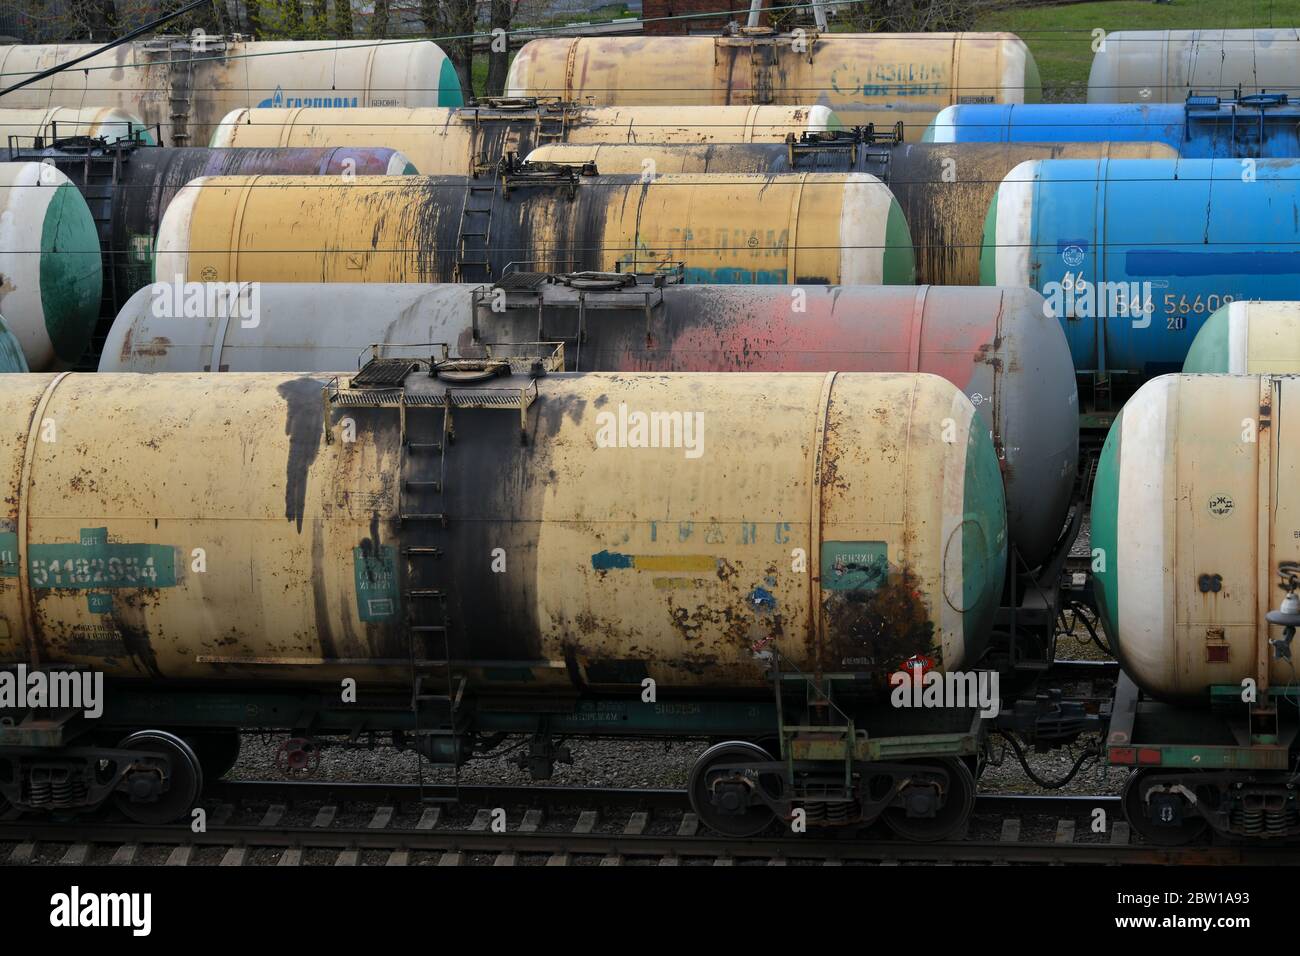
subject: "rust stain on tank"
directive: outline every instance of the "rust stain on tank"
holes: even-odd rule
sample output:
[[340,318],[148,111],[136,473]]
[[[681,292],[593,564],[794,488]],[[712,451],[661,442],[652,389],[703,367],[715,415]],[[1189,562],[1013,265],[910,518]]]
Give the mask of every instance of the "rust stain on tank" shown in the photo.
[[921,654],[941,664],[941,649],[934,641],[935,627],[913,572],[906,568],[889,572],[887,580],[875,588],[833,592],[823,600],[826,635],[821,665],[829,669],[848,670],[874,670],[884,679],[911,657]]

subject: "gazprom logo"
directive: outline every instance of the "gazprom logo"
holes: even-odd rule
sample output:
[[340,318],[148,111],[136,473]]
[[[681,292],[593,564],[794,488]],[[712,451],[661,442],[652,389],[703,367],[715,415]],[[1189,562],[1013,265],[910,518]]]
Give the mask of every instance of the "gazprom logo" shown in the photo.
[[281,87],[277,86],[272,96],[268,99],[264,100],[257,104],[258,108],[280,108],[283,104],[283,91]]
[[258,103],[256,108],[279,108],[286,107],[290,108],[307,107],[342,108],[356,108],[358,104],[358,96],[285,96],[281,87],[277,86],[272,96]]

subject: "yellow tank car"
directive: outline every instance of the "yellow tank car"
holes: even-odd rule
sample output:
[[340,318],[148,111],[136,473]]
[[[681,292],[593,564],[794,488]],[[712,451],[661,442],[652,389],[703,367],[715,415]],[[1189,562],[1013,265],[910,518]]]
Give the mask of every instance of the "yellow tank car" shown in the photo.
[[[404,282],[483,281],[513,272],[641,271],[680,267],[688,283],[724,283],[912,284],[915,270],[907,225],[888,188],[870,174],[811,174],[660,177],[649,183],[632,176],[579,176],[566,169],[545,180],[500,181],[476,193],[464,177],[213,177],[192,181],[170,204],[159,231],[155,269],[158,280],[304,282]],[[470,202],[482,202],[473,218],[463,211]]]
[[517,106],[401,109],[241,109],[229,113],[213,133],[212,147],[361,146],[389,146],[404,153],[425,175],[473,175],[493,168],[508,152],[523,157],[535,147],[550,143],[642,143],[783,142],[787,135],[840,129],[840,119],[825,106],[592,107],[555,103],[524,103]]
[[831,107],[845,124],[889,127],[902,122],[907,141],[919,141],[931,120],[944,107],[965,103],[1036,103],[1041,97],[1041,83],[1035,62],[1025,43],[1011,33],[828,34],[800,33],[794,35],[548,38],[536,39],[524,45],[512,63],[506,85],[509,96],[552,96],[604,106],[814,103]]

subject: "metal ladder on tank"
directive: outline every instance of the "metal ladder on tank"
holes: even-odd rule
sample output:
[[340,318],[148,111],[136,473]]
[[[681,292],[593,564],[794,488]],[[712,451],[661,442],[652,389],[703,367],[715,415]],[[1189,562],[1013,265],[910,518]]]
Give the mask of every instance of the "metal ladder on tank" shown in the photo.
[[[520,416],[520,441],[526,441],[528,408],[538,399],[536,379],[516,389],[469,384],[508,370],[515,375],[540,369],[543,374],[565,370],[562,345],[550,352],[494,359],[492,345],[483,345],[484,357],[451,360],[446,343],[428,343],[441,349],[441,360],[382,357],[382,346],[371,346],[372,358],[345,384],[338,376],[325,387],[325,441],[332,441],[329,412],[332,407],[396,408],[399,418],[399,454],[397,516],[400,546],[399,585],[410,681],[409,707],[417,752],[436,753],[437,747],[422,748],[420,738],[443,737],[453,770],[452,794],[438,797],[425,793],[422,758],[416,765],[421,800],[430,803],[453,803],[459,801],[459,762],[467,729],[462,704],[468,678],[457,674],[451,637],[452,621],[448,606],[449,592],[439,571],[446,550],[440,537],[451,528],[452,519],[446,508],[446,456],[455,439],[453,408],[517,410]],[[436,378],[444,371],[461,374],[467,384],[437,392],[408,393],[404,382],[418,370]],[[403,530],[416,526],[430,529],[419,544],[408,544]],[[438,726],[424,726],[427,711],[441,709],[447,716]],[[428,691],[425,684],[436,678],[444,693]]]
[[[423,802],[454,802],[459,799],[459,753],[461,734],[459,707],[466,680],[453,675],[447,591],[437,570],[445,550],[435,545],[405,545],[401,546],[404,623],[410,664],[412,717],[415,736],[446,736],[453,755],[453,797],[433,799],[424,793],[423,760],[417,763],[417,777]],[[416,523],[439,532],[448,529],[449,517],[445,509],[446,454],[454,438],[451,413],[453,398],[449,389],[441,408],[408,404],[405,391],[398,406],[400,454],[397,520],[399,529]],[[446,707],[446,727],[423,728],[421,715],[427,705]],[[445,693],[427,691],[424,682],[436,676]]]
[[[821,792],[804,793],[801,798],[805,805],[822,804],[829,808],[853,799],[854,764],[860,742],[865,738],[865,732],[858,729],[853,719],[838,706],[833,697],[835,679],[852,679],[852,675],[806,674],[781,654],[779,647],[772,641],[758,656],[767,663],[767,677],[773,683],[781,759],[786,765],[786,785],[796,792],[795,750],[800,740],[819,739],[822,747],[832,752],[838,750],[844,768],[839,788]],[[804,719],[797,723],[787,723],[786,688],[792,684],[804,695]]]
[[454,275],[457,282],[481,282],[490,281],[492,277],[489,249],[493,209],[497,186],[495,177],[485,183],[472,179],[467,181],[458,230]]
[[542,103],[538,106],[536,114],[536,126],[535,145],[538,146],[564,142],[567,134],[567,121],[569,117],[569,111],[563,104],[555,105]]

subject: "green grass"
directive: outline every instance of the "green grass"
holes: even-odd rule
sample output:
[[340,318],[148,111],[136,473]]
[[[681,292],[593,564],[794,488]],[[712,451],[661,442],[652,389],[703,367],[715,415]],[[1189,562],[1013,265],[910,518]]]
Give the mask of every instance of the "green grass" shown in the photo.
[[1002,30],[1015,33],[1027,43],[1039,67],[1046,101],[1085,102],[1092,57],[1092,31],[1180,29],[1290,27],[1300,24],[1300,0],[1176,0],[1172,3],[1158,4],[1143,0],[1109,0],[1111,1],[993,12],[980,17],[974,29],[983,31]]

